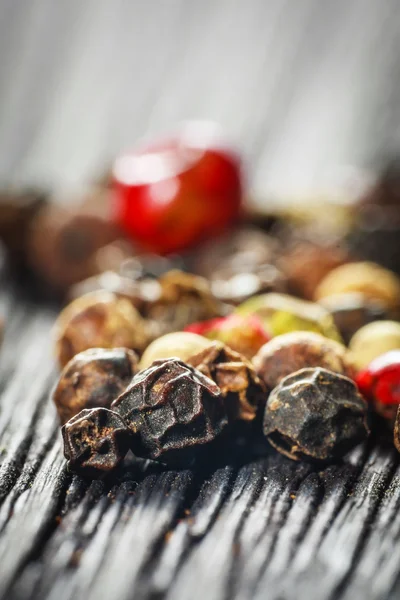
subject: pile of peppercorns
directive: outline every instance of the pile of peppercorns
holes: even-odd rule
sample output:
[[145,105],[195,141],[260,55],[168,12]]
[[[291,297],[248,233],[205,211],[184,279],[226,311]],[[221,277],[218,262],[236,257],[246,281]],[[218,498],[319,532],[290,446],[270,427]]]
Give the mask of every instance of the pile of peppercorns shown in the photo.
[[[130,449],[137,456],[175,466],[190,466],[215,442],[236,436],[238,422],[245,422],[248,439],[261,431],[271,445],[289,458],[323,461],[339,458],[366,438],[377,414],[385,420],[400,452],[400,281],[396,273],[400,225],[400,171],[387,170],[349,216],[346,233],[296,225],[294,220],[278,217],[271,231],[255,226],[253,214],[239,220],[241,185],[236,158],[223,151],[183,152],[181,144],[118,159],[112,188],[108,179],[96,186],[72,208],[61,208],[38,193],[19,194],[19,207],[9,192],[0,211],[0,235],[15,262],[29,266],[45,284],[68,301],[54,327],[56,355],[63,372],[52,395],[62,424],[65,455],[72,470],[94,478],[114,470]],[[153,171],[148,186],[141,180],[148,167],[170,166],[183,163],[185,168],[163,181]],[[382,255],[378,241],[383,237],[392,242]],[[118,219],[110,217],[111,206],[117,197]],[[374,230],[365,215],[380,215]],[[214,238],[204,242],[202,234],[208,227]]]
[[[399,403],[400,324],[394,320],[400,307],[400,282],[396,276],[377,264],[354,262],[336,268],[323,278],[315,290],[316,303],[279,292],[251,295],[239,305],[222,300],[213,293],[210,280],[174,269],[156,278],[141,278],[132,297],[123,291],[96,290],[75,299],[62,311],[55,326],[57,356],[63,370],[53,396],[61,420],[65,455],[72,470],[93,477],[108,473],[120,463],[129,449],[138,457],[150,459],[172,466],[191,466],[207,445],[224,436],[235,435],[237,421],[247,421],[249,438],[260,430],[273,447],[291,459],[330,460],[339,458],[368,436],[366,397],[372,409],[387,419],[391,426]],[[393,320],[374,320],[374,305],[381,307],[376,314],[379,319],[383,312]],[[150,282],[154,289],[151,298],[145,291]],[[350,340],[347,348],[343,338]]]

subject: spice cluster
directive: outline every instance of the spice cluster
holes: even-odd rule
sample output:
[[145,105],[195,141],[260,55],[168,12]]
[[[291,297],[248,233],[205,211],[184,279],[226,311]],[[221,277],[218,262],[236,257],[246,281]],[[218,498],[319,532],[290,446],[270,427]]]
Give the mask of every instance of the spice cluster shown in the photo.
[[[65,453],[70,469],[89,477],[99,477],[115,470],[129,450],[136,456],[174,466],[189,466],[225,440],[236,435],[238,422],[244,424],[249,445],[254,435],[263,435],[272,447],[292,460],[328,461],[338,459],[366,438],[379,421],[384,423],[400,452],[400,280],[396,271],[400,266],[400,170],[390,166],[346,216],[346,227],[320,228],[317,221],[300,223],[293,215],[270,215],[267,220],[241,209],[243,189],[236,155],[215,148],[182,150],[182,140],[164,150],[146,150],[118,159],[112,176],[96,184],[73,208],[64,209],[39,193],[6,194],[0,219],[0,235],[14,263],[34,271],[44,287],[55,291],[65,304],[54,327],[55,353],[62,372],[52,394],[62,427]],[[146,164],[162,166],[165,179],[153,171],[148,183],[133,176]],[[165,176],[165,164],[180,166],[171,176]],[[170,198],[165,195],[172,181],[179,184]],[[118,216],[109,213],[116,205]]]
[[[222,299],[213,292],[212,279],[174,269],[155,277],[145,277],[135,281],[136,289],[134,296],[122,291],[125,277],[114,273],[120,284],[118,291],[99,289],[74,299],[61,313],[55,326],[56,350],[62,373],[52,395],[62,423],[65,456],[71,469],[89,477],[102,476],[116,468],[129,450],[136,456],[176,467],[190,467],[219,441],[236,435],[236,423],[243,422],[250,445],[254,435],[262,434],[272,447],[293,460],[328,461],[338,459],[366,438],[377,420],[383,417],[398,446],[398,427],[394,423],[399,404],[400,324],[396,321],[400,303],[400,283],[395,274],[376,264],[365,262],[349,262],[331,270],[315,288],[313,301],[278,291],[250,294],[238,304],[227,297]],[[154,288],[152,298],[146,295],[149,284]],[[369,306],[381,307],[375,313]],[[266,245],[270,237],[264,233]]]

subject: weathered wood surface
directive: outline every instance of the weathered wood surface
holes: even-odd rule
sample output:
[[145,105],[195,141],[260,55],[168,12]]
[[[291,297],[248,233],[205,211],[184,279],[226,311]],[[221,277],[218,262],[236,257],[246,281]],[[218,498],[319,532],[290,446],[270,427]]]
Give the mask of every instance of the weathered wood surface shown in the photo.
[[221,599],[274,598],[278,599],[365,598],[369,599],[396,598],[400,592],[400,464],[394,450],[373,442],[352,452],[344,462],[319,471],[309,465],[291,462],[271,451],[267,456],[239,464],[235,458],[218,467],[211,463],[199,472],[165,470],[157,466],[130,461],[109,481],[89,483],[66,472],[54,408],[49,399],[49,391],[55,378],[49,332],[55,311],[36,306],[10,292],[2,295],[2,306],[7,316],[7,333],[1,356],[2,409],[0,416],[1,457],[0,484],[0,598],[8,599],[137,598],[200,598]]
[[[3,183],[24,182],[53,185],[76,184],[95,176],[116,152],[142,135],[170,128],[177,120],[190,117],[216,118],[243,148],[256,191],[309,184],[327,168],[343,163],[366,164],[398,135],[400,29],[397,0],[201,0],[135,0],[0,0],[0,178]],[[56,377],[49,333],[55,309],[29,301],[29,293],[16,292],[5,274],[1,276],[0,311],[6,322],[5,340],[0,353],[0,599],[126,599],[305,599],[394,599],[400,596],[400,466],[393,449],[374,443],[356,450],[343,463],[318,471],[305,464],[295,464],[273,453],[240,465],[233,460],[200,472],[170,471],[131,461],[112,481],[88,483],[66,472],[56,418],[48,394]]]

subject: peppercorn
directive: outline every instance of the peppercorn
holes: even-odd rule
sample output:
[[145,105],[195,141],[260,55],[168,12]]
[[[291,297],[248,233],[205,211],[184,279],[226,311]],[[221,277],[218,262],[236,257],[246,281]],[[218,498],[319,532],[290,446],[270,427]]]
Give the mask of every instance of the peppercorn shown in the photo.
[[253,359],[253,363],[257,374],[264,382],[268,390],[272,390],[283,378],[300,369],[314,367],[322,367],[331,371],[353,378],[355,374],[355,369],[345,347],[341,344],[314,332],[298,331],[278,336],[264,345]]
[[114,470],[123,459],[129,448],[130,433],[123,420],[118,414],[105,408],[96,408],[94,409],[84,409],[67,422],[62,428],[62,433],[64,444],[64,454],[68,462],[68,468],[82,475],[93,478],[104,476]]
[[210,379],[192,367],[177,359],[156,360],[151,367],[140,372],[136,375],[131,384],[112,404],[112,409],[121,415],[132,433],[131,447],[135,455],[179,466],[188,466],[204,447],[215,439],[227,425],[227,418],[224,406],[224,399],[218,386]]
[[191,332],[173,332],[165,335],[154,340],[145,350],[140,361],[140,369],[148,368],[155,360],[170,358],[178,358],[185,361],[190,357],[211,345],[212,342],[204,337]]
[[56,355],[60,364],[63,368],[69,360],[78,353],[90,348],[115,348],[124,347],[140,351],[146,346],[148,339],[145,322],[129,301],[112,293],[104,291],[98,291],[78,298],[68,305],[60,314],[55,324],[54,333],[56,348]]
[[360,391],[371,403],[374,411],[390,422],[394,419],[397,409],[400,404],[400,346],[399,349],[389,351],[379,356],[370,362],[366,368],[358,373],[356,381]]
[[237,308],[235,312],[241,315],[253,315],[258,316],[263,323],[267,331],[276,336],[298,330],[307,331],[313,331],[340,342],[341,340],[340,334],[334,324],[332,317],[326,309],[315,303],[302,300],[286,294],[271,293],[253,297],[248,300]]
[[304,459],[326,460],[340,457],[368,436],[368,428],[366,419],[367,409],[366,404],[353,381],[346,377],[322,368],[306,368],[298,371],[284,378],[270,394],[265,410],[263,428],[264,434],[272,445],[281,453],[294,460]]
[[149,302],[145,311],[145,316],[159,325],[159,336],[170,332],[182,330],[185,326],[193,322],[207,319],[223,315],[224,307],[213,295],[210,289],[208,281],[203,278],[177,270],[173,270],[161,276],[158,281],[160,286],[160,294],[158,298]]
[[380,302],[375,300],[370,300],[360,293],[345,293],[330,296],[321,300],[320,304],[326,308],[332,316],[335,324],[339,331],[345,343],[348,344],[353,336],[360,328],[369,323],[389,317],[384,305]]
[[288,285],[291,292],[308,300],[313,300],[314,296],[315,290],[320,282],[331,270],[349,261],[347,251],[339,244],[337,239],[319,239],[317,235],[315,239],[300,238],[299,240],[295,234],[294,239],[290,240],[287,247],[284,247],[278,265],[288,278]]
[[185,331],[197,333],[211,340],[219,341],[224,343],[234,350],[250,359],[254,356],[257,352],[271,337],[258,317],[254,316],[241,316],[236,314],[232,314],[228,316],[192,324],[186,327]]
[[366,325],[357,331],[350,341],[349,346],[354,362],[359,369],[367,368],[372,361],[381,355],[392,350],[400,349],[400,323],[393,321],[378,321]]
[[67,364],[63,370],[52,396],[62,425],[82,410],[99,407],[110,408],[111,404],[116,397],[126,389],[138,369],[137,362],[137,355],[131,350],[124,348],[106,349],[94,348],[82,352],[74,356]]
[[338,294],[357,292],[362,294],[369,300],[374,300],[378,302],[391,314],[395,316],[399,315],[400,311],[400,279],[392,272],[372,262],[356,262],[340,266],[330,272],[321,282],[315,292],[315,299],[319,301],[330,296]]
[[190,358],[187,362],[216,383],[219,387],[224,400],[226,413],[230,422],[237,420],[251,421],[255,418],[260,407],[265,405],[267,395],[264,385],[256,374],[251,362],[241,355],[220,342],[215,342],[210,346]]
[[66,207],[53,203],[43,207],[35,216],[30,225],[26,240],[28,264],[32,269],[46,284],[56,291],[63,294],[68,291],[71,285],[99,272],[95,254],[98,249],[112,242],[120,237],[120,232],[113,222],[110,213],[111,202],[108,191],[95,189],[87,196],[83,197],[78,205]]

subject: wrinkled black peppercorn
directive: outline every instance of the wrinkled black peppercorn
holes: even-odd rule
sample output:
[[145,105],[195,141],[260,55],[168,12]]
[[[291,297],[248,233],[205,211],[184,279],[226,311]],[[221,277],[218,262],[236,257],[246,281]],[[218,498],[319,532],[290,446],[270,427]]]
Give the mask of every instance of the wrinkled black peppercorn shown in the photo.
[[294,460],[305,458],[317,460],[326,460],[342,456],[353,447],[366,438],[368,431],[366,420],[366,404],[353,381],[346,377],[321,368],[305,368],[285,377],[271,393],[265,410],[263,427],[265,436],[278,451]]
[[74,356],[67,364],[61,374],[57,385],[53,392],[53,400],[56,406],[61,423],[63,424],[82,410],[99,407],[110,408],[111,404],[127,387],[138,370],[137,362],[137,355],[131,350],[124,348],[105,349],[101,348],[94,348],[82,352]]
[[245,357],[219,342],[216,342],[189,359],[188,363],[217,383],[224,398],[225,408],[230,422],[236,420],[251,421],[256,417],[259,407],[265,405],[267,394],[264,384],[257,375],[251,363]]
[[68,421],[62,428],[62,432],[64,443],[64,455],[68,461],[68,465],[71,470],[91,478],[101,477],[115,469],[124,457],[129,448],[130,433],[123,420],[118,414],[105,408],[84,409],[77,415]]
[[192,367],[177,359],[156,360],[152,366],[138,373],[127,390],[113,402],[112,408],[122,416],[132,433],[132,450],[137,456],[158,460],[168,464],[188,466],[204,445],[214,440],[221,432],[227,423],[227,419],[222,395],[218,386],[210,379]]

